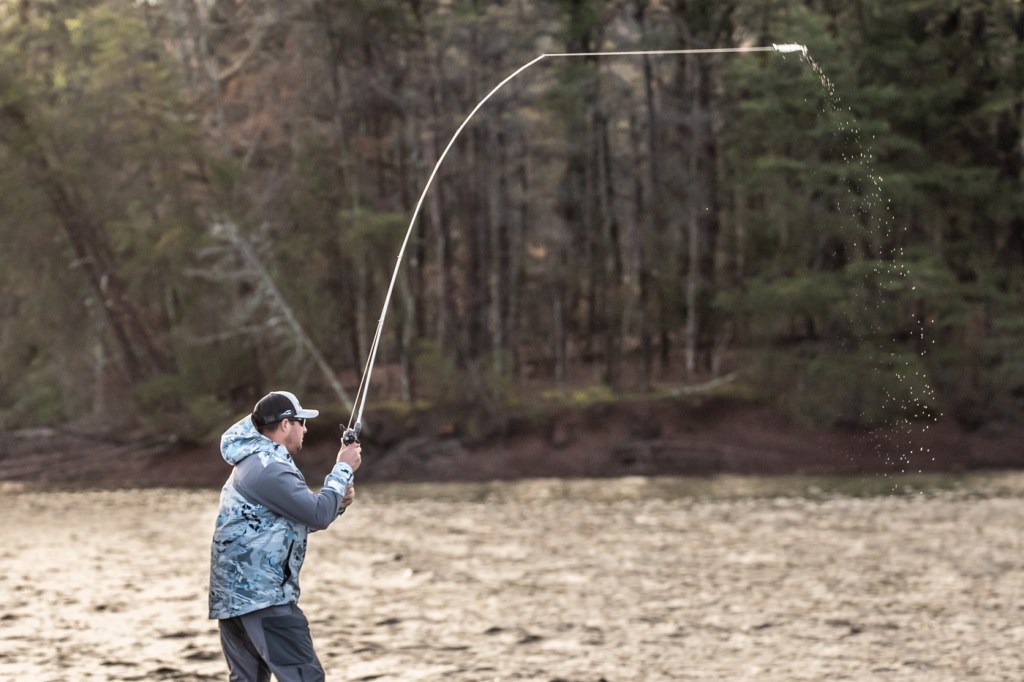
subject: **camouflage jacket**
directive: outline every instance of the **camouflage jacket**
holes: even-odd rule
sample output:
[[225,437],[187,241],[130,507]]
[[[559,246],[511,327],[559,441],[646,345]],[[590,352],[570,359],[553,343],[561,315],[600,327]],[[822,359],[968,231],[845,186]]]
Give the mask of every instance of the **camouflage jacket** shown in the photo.
[[319,494],[312,492],[285,447],[261,435],[248,415],[225,432],[221,440],[221,455],[234,468],[222,490],[211,550],[209,616],[215,619],[230,618],[271,606],[297,602],[299,595],[299,573],[305,557],[309,530],[323,530],[342,513],[341,503],[354,475],[350,465],[338,463],[328,475]]

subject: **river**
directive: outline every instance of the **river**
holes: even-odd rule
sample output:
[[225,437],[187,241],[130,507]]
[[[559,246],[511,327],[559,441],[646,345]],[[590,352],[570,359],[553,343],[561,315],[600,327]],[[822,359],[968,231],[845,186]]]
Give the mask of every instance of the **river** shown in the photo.
[[[378,485],[359,488],[357,502],[334,527],[313,535],[302,579],[302,600],[328,680],[520,680],[594,682],[682,680],[930,680],[1024,680],[1024,473],[992,473],[956,477],[764,478],[537,480],[511,483]],[[0,488],[4,507],[0,565],[0,680],[226,680],[215,624],[206,619],[208,544],[217,505],[217,491],[164,489],[58,492],[7,484]]]

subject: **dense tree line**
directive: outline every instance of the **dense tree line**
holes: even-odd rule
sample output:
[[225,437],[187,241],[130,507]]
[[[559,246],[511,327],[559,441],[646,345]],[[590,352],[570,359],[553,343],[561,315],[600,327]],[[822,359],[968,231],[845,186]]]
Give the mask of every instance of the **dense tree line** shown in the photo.
[[[136,416],[159,428],[199,434],[276,384],[329,395],[346,407],[363,367],[405,229],[413,230],[387,321],[371,394],[379,401],[458,401],[493,407],[583,386],[607,396],[671,391],[679,386],[735,375],[734,385],[815,423],[866,426],[949,416],[970,427],[1019,417],[1024,394],[1023,314],[1024,6],[1011,0],[689,2],[685,0],[426,2],[422,0],[77,0],[0,3],[0,308],[0,425],[7,428],[109,414]],[[766,51],[545,59],[507,83],[468,125],[440,168],[416,222],[409,219],[434,164],[467,114],[502,79],[540,54],[761,47],[777,43],[806,44],[807,54]]]

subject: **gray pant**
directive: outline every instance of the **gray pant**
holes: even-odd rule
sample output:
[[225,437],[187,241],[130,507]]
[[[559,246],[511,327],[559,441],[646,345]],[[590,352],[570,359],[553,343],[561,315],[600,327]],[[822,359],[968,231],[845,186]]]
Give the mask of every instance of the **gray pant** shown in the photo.
[[269,682],[272,672],[278,682],[325,682],[324,671],[314,651],[307,619],[295,603],[262,609],[234,618],[219,620],[221,644],[229,667],[231,682]]

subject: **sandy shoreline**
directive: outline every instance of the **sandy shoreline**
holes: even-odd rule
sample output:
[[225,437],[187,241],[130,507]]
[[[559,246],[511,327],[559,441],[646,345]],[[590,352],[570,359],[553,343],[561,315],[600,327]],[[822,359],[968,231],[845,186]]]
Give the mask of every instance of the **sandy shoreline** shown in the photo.
[[[787,496],[753,479],[732,479],[694,495],[685,482],[634,478],[593,481],[531,480],[512,484],[368,486],[342,523],[312,537],[301,597],[330,680],[608,680],[1022,680],[1024,671],[1024,474],[1006,474],[965,479],[952,490],[857,498],[812,490],[811,496]],[[6,485],[3,539],[0,549],[0,680],[226,680],[215,625],[205,618],[208,544],[218,497],[214,491],[163,490],[41,493]]]

